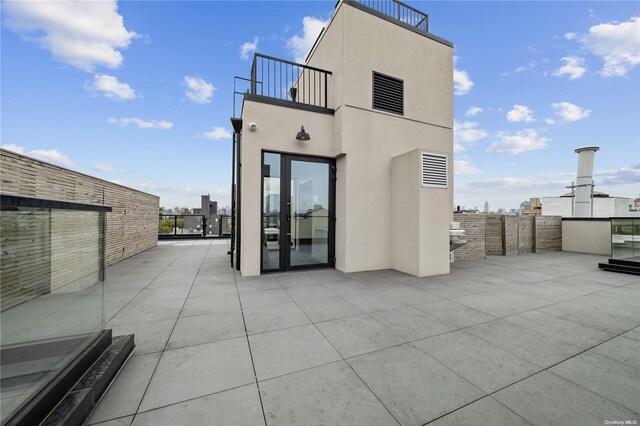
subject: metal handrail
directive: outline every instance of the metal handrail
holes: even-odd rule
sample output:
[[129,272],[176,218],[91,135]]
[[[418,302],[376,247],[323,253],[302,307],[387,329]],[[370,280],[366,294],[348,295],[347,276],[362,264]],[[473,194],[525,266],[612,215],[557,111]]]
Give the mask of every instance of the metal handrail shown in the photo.
[[328,94],[329,77],[333,72],[315,67],[255,52],[252,63],[250,79],[242,79],[250,82],[249,94],[277,99],[283,101],[291,102],[325,108],[329,108]]
[[353,1],[406,24],[425,32],[428,32],[428,14],[421,11],[398,0],[353,0]]

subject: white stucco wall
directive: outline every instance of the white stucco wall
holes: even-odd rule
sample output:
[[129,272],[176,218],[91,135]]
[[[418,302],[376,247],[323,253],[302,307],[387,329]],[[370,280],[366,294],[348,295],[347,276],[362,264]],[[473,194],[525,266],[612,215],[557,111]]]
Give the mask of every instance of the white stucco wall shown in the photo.
[[[634,200],[630,198],[618,197],[610,197],[606,198],[594,198],[593,211],[593,217],[601,218],[616,217],[640,217],[640,211],[630,211],[629,207],[633,205]],[[544,197],[541,199],[542,207],[542,215],[549,216],[553,216],[572,217],[571,201],[571,197]]]
[[[346,272],[393,268],[392,237],[399,210],[408,207],[395,204],[392,199],[391,168],[392,158],[418,149],[446,154],[449,159],[449,188],[440,192],[436,197],[421,197],[416,207],[421,221],[443,228],[432,232],[433,243],[423,250],[435,250],[430,259],[439,258],[441,247],[447,246],[442,255],[447,272],[449,267],[448,238],[448,222],[452,220],[453,190],[453,172],[451,164],[453,144],[453,48],[349,5],[341,4],[309,60],[309,65],[332,71],[328,105],[335,110],[335,116],[249,101],[244,101],[243,118],[245,127],[242,142],[242,218],[241,271],[244,276],[260,274],[260,242],[261,152],[265,150],[337,158],[336,205],[336,268]],[[372,71],[381,72],[404,80],[404,117],[372,109]],[[302,123],[311,136],[311,141],[301,143],[294,139]],[[246,128],[251,121],[259,126],[255,133]]]
[[611,222],[601,220],[597,221],[581,220],[562,220],[562,250],[573,252],[598,254],[610,256],[611,252]]

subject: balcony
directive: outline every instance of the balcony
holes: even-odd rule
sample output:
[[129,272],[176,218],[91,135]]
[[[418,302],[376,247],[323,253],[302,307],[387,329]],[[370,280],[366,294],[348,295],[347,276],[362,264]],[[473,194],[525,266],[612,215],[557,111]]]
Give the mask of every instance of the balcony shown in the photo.
[[[234,84],[233,117],[239,117],[236,103],[236,99],[239,95],[245,100],[255,101],[316,112],[333,114],[333,109],[329,108],[329,94],[330,80],[332,73],[329,71],[261,54],[255,52],[249,78],[235,77]],[[249,86],[243,91],[239,91],[239,85]]]

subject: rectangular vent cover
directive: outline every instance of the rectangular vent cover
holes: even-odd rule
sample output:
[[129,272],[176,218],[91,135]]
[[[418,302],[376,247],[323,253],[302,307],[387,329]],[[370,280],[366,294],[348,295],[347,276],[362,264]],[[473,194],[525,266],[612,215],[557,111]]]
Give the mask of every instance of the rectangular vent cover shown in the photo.
[[423,187],[447,188],[448,184],[448,164],[446,155],[442,155],[423,152],[421,164],[422,168],[422,176],[421,181]]
[[403,115],[404,109],[403,89],[404,83],[403,81],[386,75],[375,72],[373,72],[373,108],[397,114]]

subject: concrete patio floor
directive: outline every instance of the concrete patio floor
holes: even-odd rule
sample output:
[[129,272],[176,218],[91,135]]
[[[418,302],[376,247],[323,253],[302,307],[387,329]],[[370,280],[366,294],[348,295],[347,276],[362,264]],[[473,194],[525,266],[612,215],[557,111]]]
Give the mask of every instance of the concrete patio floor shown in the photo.
[[86,424],[107,425],[352,425],[425,425],[603,425],[606,420],[640,420],[640,277],[599,271],[596,266],[603,256],[556,252],[456,262],[449,275],[418,279],[392,270],[344,274],[331,269],[243,278],[229,267],[226,241],[171,241],[108,268],[104,294],[106,328],[113,328],[114,335],[135,333],[136,350]]

